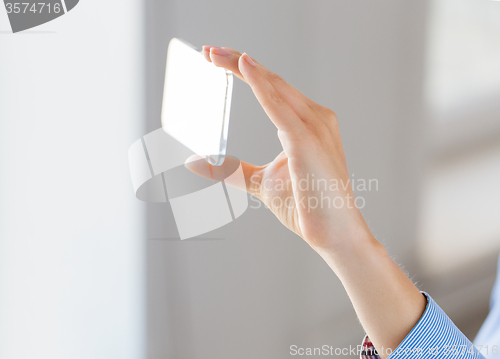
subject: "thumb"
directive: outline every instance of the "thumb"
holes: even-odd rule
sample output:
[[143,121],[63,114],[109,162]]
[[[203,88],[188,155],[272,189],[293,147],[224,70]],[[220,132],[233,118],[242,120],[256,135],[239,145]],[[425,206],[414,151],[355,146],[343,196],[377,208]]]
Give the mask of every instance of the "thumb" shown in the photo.
[[[185,162],[185,167],[190,171],[202,177],[216,181],[222,181],[226,184],[236,188],[247,192],[255,197],[259,197],[261,180],[263,167],[256,166],[252,164],[241,161],[237,158],[226,156],[224,162],[221,166],[213,166],[200,156],[196,155],[191,155]],[[237,175],[242,172],[244,176]]]

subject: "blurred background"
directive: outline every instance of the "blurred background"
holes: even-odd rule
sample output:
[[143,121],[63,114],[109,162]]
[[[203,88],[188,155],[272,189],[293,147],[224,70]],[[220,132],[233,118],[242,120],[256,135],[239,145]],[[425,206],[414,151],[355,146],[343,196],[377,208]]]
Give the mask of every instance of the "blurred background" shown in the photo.
[[[167,44],[172,37],[179,37],[201,48],[203,44],[230,47],[247,52],[317,102],[336,111],[352,177],[378,180],[378,191],[357,193],[367,200],[363,213],[375,236],[420,287],[429,292],[471,340],[487,314],[500,243],[500,2],[483,0],[369,1],[296,0],[280,1],[123,0],[119,2],[81,1],[70,13],[42,26],[12,35],[6,12],[0,10],[0,358],[31,358],[289,358],[291,344],[306,348],[327,345],[340,348],[359,345],[364,334],[341,284],[324,262],[299,238],[284,228],[266,208],[250,209],[237,220],[206,235],[215,240],[173,240],[177,233],[169,205],[144,203],[135,199],[128,170],[127,149],[136,139],[159,127]],[[281,152],[275,129],[245,84],[236,79],[233,95],[228,154],[262,165]]]

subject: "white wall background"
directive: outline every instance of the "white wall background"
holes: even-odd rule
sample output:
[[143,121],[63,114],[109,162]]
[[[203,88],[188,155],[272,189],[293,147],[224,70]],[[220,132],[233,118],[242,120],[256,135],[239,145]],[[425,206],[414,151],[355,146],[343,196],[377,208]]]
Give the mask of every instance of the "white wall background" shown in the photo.
[[5,359],[77,359],[142,358],[144,353],[143,276],[143,209],[134,197],[128,170],[127,150],[129,145],[143,134],[143,8],[139,0],[106,1],[82,0],[72,11],[54,21],[19,34],[11,34],[6,12],[0,8],[0,358]]

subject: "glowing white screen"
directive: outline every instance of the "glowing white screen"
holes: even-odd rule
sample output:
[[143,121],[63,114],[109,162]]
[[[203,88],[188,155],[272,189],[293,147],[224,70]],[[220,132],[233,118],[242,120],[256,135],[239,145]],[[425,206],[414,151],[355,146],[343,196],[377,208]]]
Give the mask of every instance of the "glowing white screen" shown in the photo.
[[162,126],[165,131],[201,157],[206,158],[213,165],[221,165],[225,158],[233,79],[231,71],[217,67],[204,59],[203,55],[179,39],[173,38],[170,42],[168,50],[162,111]]

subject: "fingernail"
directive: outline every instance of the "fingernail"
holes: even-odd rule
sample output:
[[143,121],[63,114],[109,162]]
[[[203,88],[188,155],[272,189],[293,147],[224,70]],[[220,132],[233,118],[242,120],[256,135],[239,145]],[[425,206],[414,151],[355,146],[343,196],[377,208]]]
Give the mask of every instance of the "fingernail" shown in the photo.
[[211,47],[210,49],[210,53],[213,54],[220,56],[224,56],[226,57],[232,55],[231,53],[221,48],[217,47]]
[[212,62],[210,56],[210,48],[213,46],[205,46],[207,45],[203,46],[203,50],[202,53],[204,57],[208,62]]
[[242,56],[247,63],[252,66],[256,66],[256,64],[255,63],[247,53],[243,53],[243,55]]
[[238,53],[238,51],[234,49],[227,47],[222,47],[222,49],[224,49],[230,52],[234,53],[234,52]]

